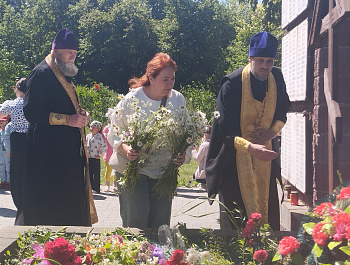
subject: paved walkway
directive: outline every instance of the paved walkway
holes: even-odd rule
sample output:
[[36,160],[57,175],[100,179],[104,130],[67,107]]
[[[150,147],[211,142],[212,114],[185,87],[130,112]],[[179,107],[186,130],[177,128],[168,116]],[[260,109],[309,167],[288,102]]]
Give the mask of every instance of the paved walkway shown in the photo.
[[[173,200],[171,224],[172,227],[179,223],[186,223],[187,228],[204,228],[219,229],[219,224],[217,220],[219,219],[219,204],[215,201],[211,207],[206,198],[207,194],[205,191],[197,188],[184,188],[182,187],[177,189],[177,195]],[[121,220],[119,212],[119,198],[113,193],[107,192],[109,193],[102,192],[101,194],[93,194],[99,219],[98,223],[94,224],[93,227],[121,227]],[[13,226],[16,214],[16,209],[13,203],[10,192],[0,189],[0,229],[6,226]],[[101,186],[101,190],[104,190],[105,186]]]

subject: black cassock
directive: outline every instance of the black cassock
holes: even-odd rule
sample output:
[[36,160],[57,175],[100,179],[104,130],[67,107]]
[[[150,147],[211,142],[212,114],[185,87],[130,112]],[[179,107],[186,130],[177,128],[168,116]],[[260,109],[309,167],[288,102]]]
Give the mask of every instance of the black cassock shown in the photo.
[[[235,136],[241,137],[240,121],[242,88],[242,75],[243,67],[222,78],[221,87],[218,97],[216,110],[220,112],[220,117],[214,120],[212,128],[210,143],[206,163],[206,172],[208,195],[211,198],[215,198],[219,191],[222,195],[224,204],[232,211],[235,207],[233,201],[237,202],[241,209],[245,211],[239,185],[236,164],[236,150],[234,147],[233,140]],[[268,219],[270,224],[273,229],[279,230],[279,208],[277,192],[276,178],[281,179],[281,172],[279,159],[272,160],[271,167],[270,189],[269,200],[269,214]],[[278,68],[273,67],[271,72],[275,79],[277,87],[277,93],[276,108],[272,124],[275,120],[286,122],[286,115],[290,107],[290,103],[282,73]],[[262,102],[265,96],[266,90],[266,81],[259,81],[250,73],[252,91],[254,98]],[[276,137],[271,141],[275,151],[280,148]]]
[[85,202],[84,191],[84,173],[85,159],[81,136],[80,129],[63,125],[49,125],[49,116],[51,112],[71,115],[76,113],[72,102],[50,67],[45,60],[34,68],[27,78],[26,84],[28,88],[24,104],[24,113],[26,118],[30,123],[27,139],[28,164],[24,190],[24,225],[62,225],[85,226],[89,225],[89,219],[88,202]]

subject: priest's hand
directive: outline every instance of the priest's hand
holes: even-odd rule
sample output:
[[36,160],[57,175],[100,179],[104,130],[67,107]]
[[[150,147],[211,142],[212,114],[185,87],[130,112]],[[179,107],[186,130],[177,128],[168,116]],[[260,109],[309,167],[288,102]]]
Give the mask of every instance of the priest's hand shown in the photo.
[[69,126],[73,127],[82,128],[86,126],[89,122],[89,116],[85,116],[80,114],[76,114],[72,115],[69,115]]
[[248,146],[248,152],[255,158],[264,161],[270,161],[278,157],[278,153],[266,148],[264,145],[256,144],[253,143]]
[[259,128],[257,129],[256,129],[250,134],[249,135],[250,138],[252,143],[256,144],[263,145],[270,140],[271,140],[277,136],[276,132],[272,130],[268,129],[265,129]]
[[133,161],[136,160],[139,155],[139,152],[138,152],[130,146],[125,143],[122,143],[118,148],[118,150],[122,151],[126,156],[129,161]]

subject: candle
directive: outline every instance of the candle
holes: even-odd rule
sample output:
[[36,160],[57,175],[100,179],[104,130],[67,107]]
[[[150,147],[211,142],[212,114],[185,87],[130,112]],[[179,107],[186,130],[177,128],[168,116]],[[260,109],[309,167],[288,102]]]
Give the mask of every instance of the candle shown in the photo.
[[292,191],[290,195],[291,203],[291,205],[298,205],[299,195],[298,196],[298,191]]

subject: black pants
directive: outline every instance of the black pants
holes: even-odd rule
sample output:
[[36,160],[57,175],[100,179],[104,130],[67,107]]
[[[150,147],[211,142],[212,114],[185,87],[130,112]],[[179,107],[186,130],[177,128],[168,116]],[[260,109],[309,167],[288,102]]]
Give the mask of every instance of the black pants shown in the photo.
[[26,134],[24,133],[12,132],[10,135],[10,184],[11,182],[10,188],[11,194],[15,205],[17,209],[17,213],[15,223],[16,224],[20,223],[22,218],[23,191],[24,193],[23,187],[24,179],[25,181],[26,167],[27,163],[26,162],[27,157],[26,154]]
[[90,179],[92,190],[96,191],[94,192],[100,193],[100,159],[93,158],[89,158],[89,169]]

